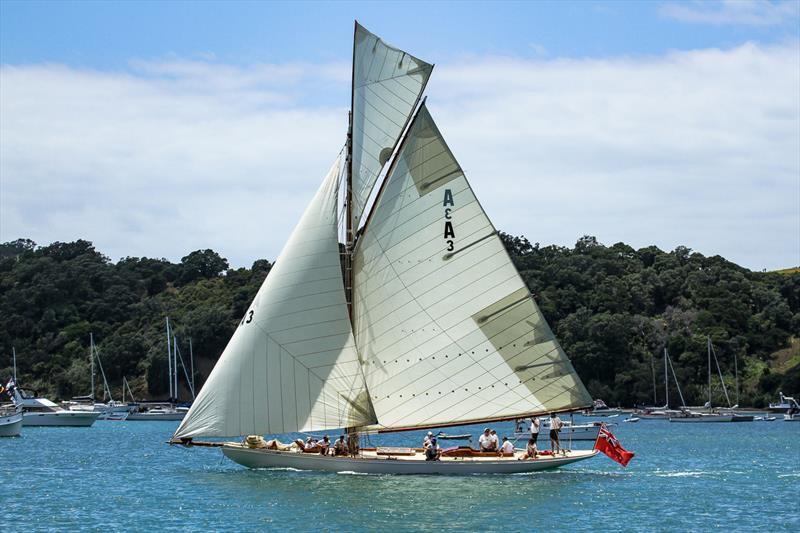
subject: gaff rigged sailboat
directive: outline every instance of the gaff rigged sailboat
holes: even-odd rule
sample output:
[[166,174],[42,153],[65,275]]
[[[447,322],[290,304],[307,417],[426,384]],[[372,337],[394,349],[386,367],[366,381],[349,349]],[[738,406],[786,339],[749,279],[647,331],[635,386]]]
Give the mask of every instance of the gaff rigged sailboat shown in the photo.
[[[536,414],[575,410],[592,406],[592,400],[535,303],[421,97],[434,66],[389,45],[356,23],[353,59],[351,110],[346,144],[298,224],[171,442],[179,444],[220,446],[227,457],[250,468],[289,467],[301,469],[379,473],[434,473],[525,472],[560,466],[594,456],[595,450],[569,451],[554,457],[520,460],[520,454],[443,453],[440,461],[426,461],[420,449],[357,448],[358,435],[519,419]],[[278,434],[331,430],[345,427],[350,445],[348,457],[337,457],[255,446],[264,439],[249,438],[242,442],[198,442],[196,438]],[[345,247],[339,244],[339,184],[343,187]],[[370,210],[366,209],[374,187],[378,188]]]

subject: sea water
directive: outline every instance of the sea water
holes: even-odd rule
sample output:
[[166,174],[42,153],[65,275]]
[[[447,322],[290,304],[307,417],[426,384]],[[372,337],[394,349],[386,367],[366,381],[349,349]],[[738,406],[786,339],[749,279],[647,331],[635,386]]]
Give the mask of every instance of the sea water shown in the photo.
[[[97,421],[92,428],[23,428],[23,437],[0,439],[0,522],[5,531],[315,531],[575,531],[595,529],[610,531],[800,531],[800,423],[775,422],[684,424],[655,421],[622,424],[620,416],[611,430],[636,456],[626,469],[602,456],[555,470],[521,475],[429,476],[396,476],[337,474],[284,470],[247,470],[224,458],[218,449],[177,447],[165,445],[178,423],[174,422]],[[371,442],[386,445],[420,445],[423,432],[376,436]],[[494,424],[501,437],[514,431],[511,423]],[[477,435],[483,428],[472,426],[447,431]],[[574,448],[591,447],[591,443],[573,443]]]

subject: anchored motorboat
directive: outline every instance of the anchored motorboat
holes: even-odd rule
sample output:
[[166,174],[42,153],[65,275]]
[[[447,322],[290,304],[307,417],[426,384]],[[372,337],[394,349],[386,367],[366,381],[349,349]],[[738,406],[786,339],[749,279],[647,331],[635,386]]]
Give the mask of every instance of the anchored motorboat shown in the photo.
[[12,403],[0,405],[0,437],[15,437],[20,435],[23,419],[23,413],[21,407]]

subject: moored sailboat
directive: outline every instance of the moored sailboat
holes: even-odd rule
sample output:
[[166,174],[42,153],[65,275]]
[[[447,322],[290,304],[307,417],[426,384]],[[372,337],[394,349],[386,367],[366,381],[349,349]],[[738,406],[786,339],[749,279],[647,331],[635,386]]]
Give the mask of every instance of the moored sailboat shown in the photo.
[[[251,468],[273,467],[394,474],[443,473],[461,474],[526,472],[556,467],[595,456],[595,450],[567,451],[560,455],[522,461],[521,455],[445,450],[438,460],[427,460],[421,449],[360,448],[359,435],[519,419],[536,414],[584,409],[593,402],[530,294],[421,97],[433,66],[389,45],[356,23],[353,57],[353,88],[347,143],[312,200],[174,437],[174,444],[220,446],[226,457]],[[197,438],[334,430],[346,428],[349,455],[338,457],[254,445],[260,441],[200,443]],[[339,184],[344,187],[344,253],[339,244]],[[370,210],[366,206],[375,186],[378,190]]]

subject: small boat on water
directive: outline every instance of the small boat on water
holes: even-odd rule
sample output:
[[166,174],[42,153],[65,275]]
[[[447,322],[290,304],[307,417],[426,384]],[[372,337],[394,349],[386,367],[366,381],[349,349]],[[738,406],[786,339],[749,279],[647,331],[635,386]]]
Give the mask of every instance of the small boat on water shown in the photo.
[[436,439],[443,440],[472,440],[472,434],[456,434],[458,435],[446,434],[441,432],[436,435]]
[[17,388],[15,392],[15,402],[21,406],[23,411],[23,426],[54,426],[87,427],[91,426],[101,414],[94,411],[74,411],[61,408],[55,403],[38,395],[35,391],[27,391]]
[[784,396],[783,392],[779,392],[779,397],[780,401],[776,403],[770,403],[768,408],[770,412],[779,413],[785,413],[794,407],[800,409],[800,407],[797,402],[793,397]]
[[11,403],[0,405],[0,437],[13,437],[20,436],[23,419],[23,413],[21,407]]
[[636,423],[640,421],[640,418],[631,416],[632,417],[630,417],[623,419],[623,422],[628,423]]
[[615,417],[623,413],[622,409],[618,408],[609,408],[602,399],[595,399],[593,405],[592,409],[584,411],[583,415],[589,417]]
[[171,404],[140,404],[136,409],[128,414],[126,418],[127,421],[182,421],[188,412],[188,408],[175,406]]
[[[421,97],[434,66],[388,44],[355,23],[350,120],[345,144],[244,316],[171,442],[187,446],[217,446],[230,459],[249,468],[290,468],[336,472],[415,474],[521,473],[553,468],[596,456],[597,450],[575,450],[523,460],[522,453],[503,455],[459,448],[429,458],[418,448],[361,447],[360,435],[490,423],[591,407],[591,398],[553,333]],[[348,456],[338,456],[257,446],[259,435],[331,430],[345,427]],[[200,442],[205,437],[247,437],[244,442]]]

